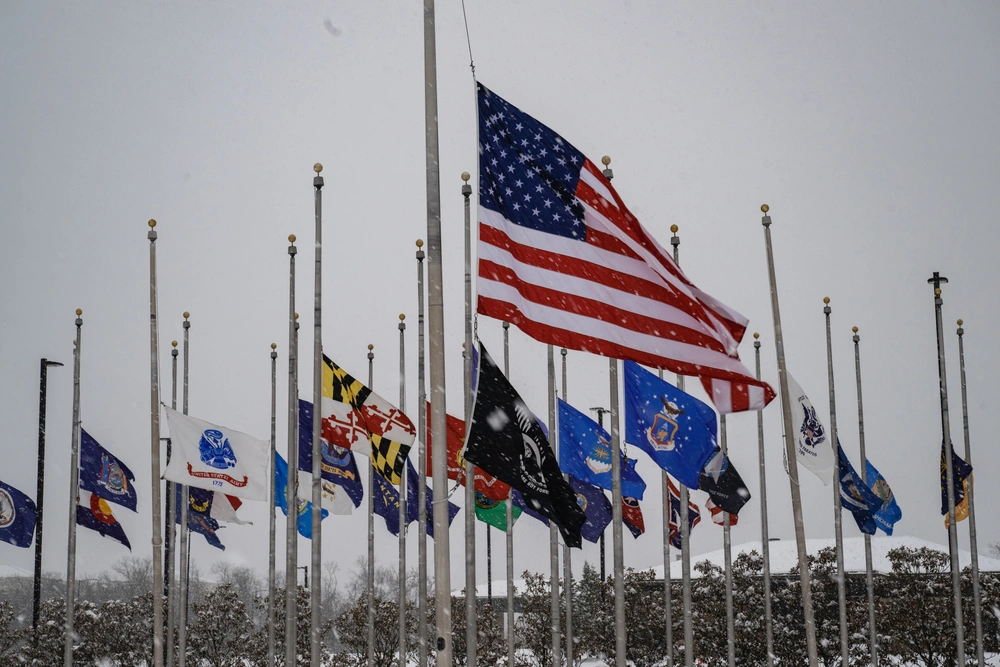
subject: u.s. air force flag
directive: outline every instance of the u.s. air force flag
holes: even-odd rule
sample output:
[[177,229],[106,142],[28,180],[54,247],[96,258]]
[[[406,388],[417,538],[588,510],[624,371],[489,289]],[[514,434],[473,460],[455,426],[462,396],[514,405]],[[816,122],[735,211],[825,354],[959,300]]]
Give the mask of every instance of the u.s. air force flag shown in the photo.
[[15,488],[0,481],[0,540],[18,547],[27,548],[32,544],[37,516],[36,505],[32,499]]
[[[608,432],[596,422],[559,398],[558,405],[559,448],[559,463],[562,471],[578,479],[607,490],[612,490],[612,449]],[[620,452],[621,462],[621,483],[623,496],[642,499],[646,485],[635,469],[636,461],[627,459]]]
[[215,425],[180,413],[164,405],[172,443],[172,455],[163,477],[170,481],[252,500],[267,500],[270,468],[268,464],[270,443],[226,427]]
[[792,422],[796,440],[796,458],[798,462],[817,476],[827,487],[834,478],[835,463],[832,448],[825,429],[818,417],[815,409],[802,389],[792,376],[786,372],[791,401]]
[[700,473],[716,449],[717,422],[715,412],[707,405],[680,390],[633,362],[627,361],[623,363],[625,407],[625,441],[644,450],[661,467],[691,489],[698,489]]

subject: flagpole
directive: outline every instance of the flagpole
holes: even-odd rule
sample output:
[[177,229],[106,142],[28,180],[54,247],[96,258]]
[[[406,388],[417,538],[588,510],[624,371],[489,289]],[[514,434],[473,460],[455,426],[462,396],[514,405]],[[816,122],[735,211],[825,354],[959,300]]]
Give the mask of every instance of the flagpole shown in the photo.
[[[761,497],[761,528],[763,567],[764,602],[764,612],[767,649],[767,667],[773,667],[774,663],[773,628],[771,602],[771,592],[768,519],[767,509],[765,455],[762,410],[757,410],[759,472]],[[761,380],[760,349],[759,333],[754,332],[754,341],[756,368],[756,379]]]
[[[842,521],[841,483],[838,464],[833,472],[834,518],[837,564],[837,578],[841,658],[843,665],[849,665],[849,644],[846,603],[846,585],[844,567]],[[823,311],[825,315],[828,370],[831,435],[831,445],[835,462],[839,460],[839,442],[837,426],[835,390],[832,355],[831,312],[829,297],[824,297],[823,301],[825,305]]]
[[[690,564],[690,557],[689,494],[687,487],[678,478],[680,511],[680,527],[682,543],[681,553],[682,563],[682,601],[684,641],[685,649],[685,667],[693,667],[694,658]],[[674,263],[679,267],[679,250],[680,240],[677,234],[678,229],[677,225],[671,225],[672,234],[671,241]],[[662,478],[664,486],[664,520],[668,520],[669,514],[668,496],[666,488],[668,480],[666,471],[662,471]],[[678,373],[676,380],[678,388],[683,392],[685,387],[685,378]]]
[[322,340],[322,293],[321,289],[322,267],[322,190],[325,179],[320,175],[323,168],[319,162],[314,167],[315,234],[314,328],[313,373],[312,475],[312,517],[311,564],[313,572],[310,595],[311,607],[311,631],[310,664],[314,667],[320,666],[321,593],[321,575],[322,463],[321,432],[322,416],[320,410],[322,399],[322,373],[323,363]]
[[[477,663],[477,634],[475,538],[476,521],[475,512],[474,464],[466,460],[465,469],[465,508],[465,572],[466,576],[465,597],[466,625],[466,664],[470,667],[475,667]],[[468,182],[471,177],[467,171],[460,174],[464,183],[461,190],[464,200],[464,232],[465,284],[464,351],[463,355],[464,367],[464,416],[467,432],[470,427],[472,419],[472,371],[471,367],[472,333],[471,254],[471,211],[470,198],[472,189]]]
[[796,541],[808,657],[810,667],[817,667],[818,663],[815,627],[803,522],[795,445],[795,437],[792,431],[791,402],[789,393],[784,351],[770,229],[771,222],[768,205],[764,203],[761,207],[764,231],[774,326],[775,344],[779,376],[785,445],[785,455],[789,480]]
[[[374,667],[374,628],[375,606],[374,601],[375,591],[374,577],[375,573],[374,554],[374,506],[375,472],[373,457],[369,456],[369,463],[368,524],[368,555],[367,570],[368,612],[367,619],[368,641],[368,667]],[[374,357],[373,344],[369,344],[367,356],[368,362],[368,387],[373,390],[373,363]]]
[[[622,504],[618,380],[618,359],[609,359],[610,410],[612,451],[612,500],[613,554],[615,601],[615,645],[616,665],[626,665],[626,654],[627,640],[624,614],[624,580],[622,525]],[[613,172],[610,166],[611,158],[606,155],[601,158],[604,166],[603,174],[610,182],[613,178]]]
[[[572,667],[574,660],[572,602],[572,578],[571,551],[569,546],[564,544],[563,552],[564,564],[564,579],[566,618],[566,661],[567,667]],[[567,402],[567,348],[562,348],[560,352],[562,359],[562,375],[561,379],[562,395],[562,400]],[[556,440],[558,441],[558,430],[556,430]],[[564,477],[568,480],[568,475],[564,475]]]
[[289,274],[288,349],[288,403],[287,426],[287,464],[289,472],[285,489],[287,510],[286,519],[285,586],[285,666],[295,665],[296,651],[297,591],[297,538],[298,500],[297,491],[298,469],[298,432],[297,351],[297,314],[295,310],[295,259],[297,252],[295,235],[288,235]]
[[[971,478],[966,489],[969,512],[970,547],[972,563],[973,593],[977,659],[979,667],[985,667],[982,622],[980,581],[973,484]],[[964,351],[964,335],[963,320],[959,319],[957,332],[959,344],[962,404],[964,445],[965,445],[965,460],[967,464],[972,465],[967,401],[967,390]]]
[[[605,564],[605,531],[602,531],[599,542],[600,556],[600,576],[602,584],[606,581]],[[610,411],[600,407],[593,407],[589,409],[597,413],[599,426],[603,427],[603,418],[604,414]],[[603,586],[601,592],[602,604],[605,598],[605,592]],[[670,667],[669,657],[668,659],[668,667]],[[662,370],[661,373],[661,380],[662,378]],[[669,601],[669,594],[667,598]]]
[[417,534],[418,544],[418,598],[417,602],[418,646],[418,667],[427,667],[427,620],[426,616],[427,584],[427,553],[426,470],[426,406],[424,337],[425,333],[424,308],[424,262],[423,240],[417,239],[416,244],[418,308],[418,443],[419,482],[418,489],[418,523],[420,527]]
[[964,630],[962,616],[962,606],[960,582],[960,570],[958,560],[957,525],[955,509],[954,477],[948,401],[946,367],[943,336],[941,285],[949,281],[941,275],[936,271],[927,282],[934,286],[934,296],[938,357],[939,382],[942,419],[944,458],[945,458],[949,527],[948,528],[953,594],[957,664],[965,665]]
[[[185,667],[186,663],[187,629],[188,608],[190,548],[189,509],[190,502],[189,489],[188,485],[181,485],[180,532],[178,580],[178,637],[177,658],[179,667]],[[188,415],[189,357],[189,333],[190,329],[189,312],[185,311],[183,324],[182,414]]]
[[[665,606],[664,620],[666,628],[666,667],[673,667],[673,662],[672,593],[672,578],[670,560],[670,554],[671,544],[670,540],[669,519],[670,514],[669,503],[668,478],[665,470],[661,470],[661,490],[663,506],[662,532],[663,536],[664,582]],[[663,370],[658,368],[658,377],[663,380]],[[602,548],[602,581],[604,572],[603,567],[604,556]],[[672,225],[672,230],[676,233],[676,225]],[[603,545],[603,533],[602,535],[602,547]]]
[[33,583],[32,629],[37,631],[40,609],[42,569],[42,540],[44,493],[45,445],[47,410],[46,406],[47,396],[47,370],[49,366],[58,367],[64,364],[42,358],[40,364],[39,417],[37,456],[36,521]]
[[[176,522],[175,509],[177,492],[175,482],[167,481],[165,485],[166,489],[165,510],[165,553],[164,586],[167,598],[166,645],[166,666],[173,667],[174,663],[175,645],[176,604],[177,588],[175,584],[176,560]],[[177,340],[172,340],[171,345],[171,408],[176,410],[177,400],[177,369],[178,359]],[[169,438],[167,444],[167,463],[169,464],[172,452]]]
[[[399,485],[399,534],[398,538],[399,564],[398,622],[399,626],[399,667],[406,667],[406,648],[407,644],[406,631],[406,535],[407,526],[406,497],[407,490],[406,486],[407,472],[404,466]],[[405,413],[405,314],[399,314],[399,410]]]
[[[554,521],[550,519],[549,523],[550,541],[550,586],[551,600],[550,611],[553,666],[558,666],[562,664],[561,653],[559,574],[558,529]],[[547,344],[547,353],[548,427],[551,441],[556,442],[556,399],[554,349],[553,345]],[[558,450],[556,454],[558,461]]]
[[[268,644],[267,667],[275,667],[275,605],[274,601],[275,587],[276,543],[275,517],[276,491],[273,472],[276,455],[276,362],[277,356],[276,343],[271,343],[271,449],[269,470],[271,475],[269,506],[269,556],[268,579],[268,607],[267,630]],[[290,474],[297,474],[297,462],[291,462]]]
[[[81,419],[80,418],[80,381],[82,338],[82,309],[77,308],[76,313],[76,337],[74,341],[73,420],[71,439],[70,492],[69,499],[66,601],[66,617],[64,643],[64,667],[73,667],[73,646],[75,610],[76,523],[77,509],[79,502],[79,460]],[[158,587],[154,584],[154,600],[156,591],[162,590],[162,581]],[[156,232],[150,232],[153,240]]]
[[[513,555],[513,488],[509,493],[506,505],[506,565],[507,625],[508,665],[515,665],[515,635],[514,612],[514,597],[513,580],[514,576]],[[509,379],[509,322],[503,322],[504,375]]]
[[162,597],[157,593],[163,589],[161,516],[160,511],[160,417],[159,394],[159,360],[157,314],[156,257],[155,244],[157,237],[155,220],[150,219],[148,223],[150,228],[147,237],[150,242],[150,336],[151,358],[151,475],[152,530],[153,618],[153,667],[163,667],[163,618]]
[[[732,555],[731,542],[731,518],[729,512],[723,512],[724,556],[724,569],[726,596],[727,644],[728,667],[735,667],[736,663],[735,642],[735,626],[733,596]],[[727,425],[726,414],[720,414],[719,419],[721,449],[723,457],[728,457],[727,434]]]

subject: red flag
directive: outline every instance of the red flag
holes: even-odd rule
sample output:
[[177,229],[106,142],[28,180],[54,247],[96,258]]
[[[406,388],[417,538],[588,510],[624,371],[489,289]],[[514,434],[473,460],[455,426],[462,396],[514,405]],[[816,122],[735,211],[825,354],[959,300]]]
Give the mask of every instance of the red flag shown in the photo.
[[623,496],[622,501],[622,520],[636,539],[645,532],[643,516],[637,499]]
[[[465,421],[451,415],[447,415],[447,450],[448,478],[455,480],[461,479],[464,486],[464,459],[461,454],[465,439]],[[474,489],[493,501],[504,501],[509,498],[510,486],[493,477],[477,467],[474,470],[475,483]],[[426,422],[427,464],[426,475],[433,476],[432,464],[431,405],[427,401],[426,408]]]
[[[724,514],[726,513],[709,498],[706,502],[705,506],[710,512],[712,521],[720,526],[724,526]],[[730,526],[735,526],[738,522],[738,514],[729,514],[730,520]]]

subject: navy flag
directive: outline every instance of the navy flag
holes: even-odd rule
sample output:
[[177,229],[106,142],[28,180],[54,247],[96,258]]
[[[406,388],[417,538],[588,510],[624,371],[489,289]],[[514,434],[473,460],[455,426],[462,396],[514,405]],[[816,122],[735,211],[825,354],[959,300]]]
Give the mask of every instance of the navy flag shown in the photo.
[[511,496],[513,504],[513,508],[516,510],[518,509],[547,526],[549,525],[549,519],[545,516],[537,512],[526,504],[525,500],[521,493],[515,489],[512,492]]
[[[566,473],[590,484],[611,491],[612,450],[609,433],[596,422],[559,398],[558,403],[559,451],[559,467]],[[642,500],[646,485],[635,469],[637,461],[628,459],[620,451],[622,494]]]
[[520,492],[526,502],[533,510],[555,522],[568,546],[580,548],[582,543],[580,530],[587,519],[577,504],[576,494],[563,477],[556,458],[542,429],[518,393],[502,373],[480,340],[479,368],[473,417],[466,444],[466,459]]
[[901,509],[896,502],[893,492],[885,479],[870,461],[866,461],[868,483],[871,489],[883,502],[881,509],[872,516],[876,525],[888,535],[892,535],[894,526],[902,517]]
[[838,440],[838,457],[840,488],[842,507],[848,509],[853,515],[859,529],[864,533],[870,535],[875,534],[877,526],[874,516],[882,507],[884,501],[866,485],[850,463]]
[[[973,472],[973,467],[957,455],[952,444],[951,450],[953,473],[954,498],[956,509],[956,520],[960,521],[968,517],[968,505],[966,501],[966,480],[970,478]],[[942,516],[948,516],[947,477],[944,442],[942,444],[940,462],[941,500]]]
[[[681,518],[681,512],[680,491],[667,476],[669,491],[669,503],[670,511],[668,525],[670,543],[676,548],[682,548]],[[699,507],[689,500],[688,507],[688,517],[689,535],[694,526],[700,522],[700,512]]]
[[12,486],[0,481],[0,540],[18,547],[27,548],[32,544],[37,516],[36,506],[33,500]]
[[601,489],[569,475],[569,482],[577,496],[577,501],[586,516],[586,520],[581,530],[581,534],[583,538],[593,543],[597,543],[607,526],[612,522],[612,505]]
[[77,524],[95,531],[101,535],[119,542],[125,546],[131,551],[131,546],[122,526],[113,515],[111,507],[106,500],[91,492],[80,488],[78,504],[76,510],[76,520]]
[[[358,470],[354,454],[351,450],[333,444],[324,438],[321,442],[323,460],[321,464],[322,478],[343,488],[353,503],[355,508],[359,507],[364,497],[364,490]],[[312,436],[313,406],[311,402],[299,399],[299,448],[298,469],[312,474]]]
[[[218,521],[211,516],[214,499],[214,492],[188,485],[188,527],[191,532],[199,533],[204,536],[209,545],[224,551],[226,547],[222,544],[217,535],[220,525]],[[174,515],[175,523],[179,524],[180,522],[182,496],[180,484],[175,484],[175,510]]]
[[750,493],[737,470],[728,457],[723,454],[720,447],[699,475],[699,489],[707,492],[710,497],[706,503],[706,507],[712,515],[712,520],[720,525],[724,524],[723,513],[729,513],[730,525],[737,525],[738,513],[751,497]]
[[136,512],[137,497],[134,485],[135,476],[125,464],[102,446],[85,430],[81,429],[80,454],[80,488],[87,491],[104,500],[118,504]]
[[[400,495],[396,488],[383,477],[376,468],[373,476],[374,480],[372,492],[373,496],[373,512],[384,519],[387,530],[392,534],[398,536],[400,531],[399,518],[399,509]],[[411,520],[407,511],[407,524]]]
[[[419,508],[418,488],[419,479],[412,463],[408,458],[407,463],[407,484],[406,488],[407,496],[407,522],[419,521],[419,516],[418,512]],[[428,486],[426,490],[426,527],[427,535],[434,539],[433,514],[433,504],[434,500],[433,489]],[[448,520],[450,525],[460,509],[457,505],[448,501]]]

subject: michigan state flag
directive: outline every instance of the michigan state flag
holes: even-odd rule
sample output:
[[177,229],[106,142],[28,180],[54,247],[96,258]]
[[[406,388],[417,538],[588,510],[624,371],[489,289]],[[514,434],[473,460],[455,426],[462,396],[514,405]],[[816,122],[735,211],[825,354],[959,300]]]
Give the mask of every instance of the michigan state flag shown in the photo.
[[576,494],[563,477],[555,456],[544,433],[531,412],[480,342],[479,368],[473,418],[466,446],[466,459],[520,492],[526,505],[555,522],[568,546],[581,548],[581,528],[587,519],[577,503]]
[[0,480],[0,540],[11,544],[17,547],[28,548],[32,543],[37,517],[36,505],[32,499],[15,488],[5,483]]
[[852,514],[860,530],[864,533],[870,535],[875,534],[877,526],[873,516],[882,508],[883,500],[871,490],[863,481],[861,476],[857,474],[847,458],[842,447],[838,441],[838,459],[842,507],[848,509]]

